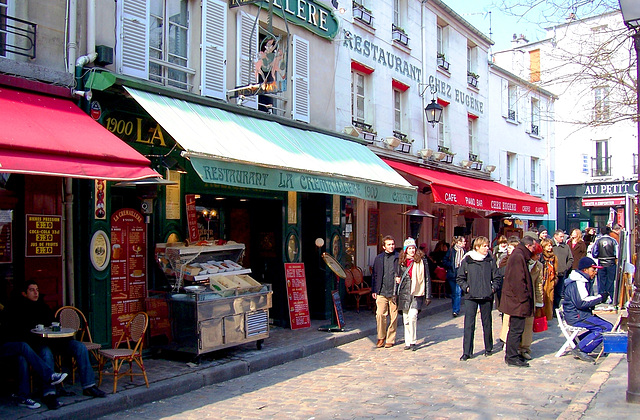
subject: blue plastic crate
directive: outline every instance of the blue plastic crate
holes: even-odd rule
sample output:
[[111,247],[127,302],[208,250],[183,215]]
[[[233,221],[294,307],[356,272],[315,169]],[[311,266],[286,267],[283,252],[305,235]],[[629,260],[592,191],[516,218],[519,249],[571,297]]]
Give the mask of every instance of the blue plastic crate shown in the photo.
[[607,333],[603,333],[604,345],[604,353],[627,353],[627,348],[628,336],[626,332],[609,332]]

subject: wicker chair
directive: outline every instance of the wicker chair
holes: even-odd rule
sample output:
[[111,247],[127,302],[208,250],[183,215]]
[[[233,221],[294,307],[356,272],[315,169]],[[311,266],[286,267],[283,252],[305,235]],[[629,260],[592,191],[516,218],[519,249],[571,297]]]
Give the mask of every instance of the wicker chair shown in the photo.
[[[107,360],[110,360],[113,366],[114,382],[113,393],[117,392],[117,382],[120,377],[129,375],[132,382],[134,375],[139,376],[143,376],[147,388],[149,388],[149,384],[142,358],[142,353],[143,341],[149,322],[149,316],[144,312],[139,312],[125,325],[124,330],[113,349],[103,349],[99,351],[99,386],[101,385],[104,366]],[[141,371],[140,373],[133,373],[133,361],[137,364]],[[129,364],[129,368],[123,372],[121,370],[122,365],[126,362]],[[126,342],[127,348],[121,348],[119,347]],[[131,343],[135,343],[132,349]]]
[[362,296],[365,296],[367,308],[371,307],[370,306],[371,287],[364,281],[362,270],[358,266],[354,266],[347,270],[346,271],[345,285],[348,294],[354,296],[356,303],[356,309],[359,313],[360,300]]
[[[81,342],[94,357],[99,362],[99,356],[98,352],[102,346],[98,343],[94,343],[92,339],[88,324],[85,316],[80,310],[72,306],[62,306],[55,314],[55,316],[59,321],[62,328],[73,328],[81,334],[76,339]],[[77,368],[77,364],[75,358],[72,358],[72,383],[75,383],[75,372]],[[59,367],[62,363],[61,356],[57,356],[57,363]]]

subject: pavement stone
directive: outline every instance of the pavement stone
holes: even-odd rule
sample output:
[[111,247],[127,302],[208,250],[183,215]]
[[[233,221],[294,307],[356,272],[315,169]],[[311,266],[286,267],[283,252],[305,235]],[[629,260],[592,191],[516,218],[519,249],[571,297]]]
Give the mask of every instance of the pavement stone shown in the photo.
[[[557,359],[553,355],[563,342],[559,328],[551,322],[549,330],[534,336],[534,358],[529,369],[506,368],[502,351],[490,357],[483,357],[481,326],[478,319],[475,341],[475,357],[466,362],[460,362],[463,317],[451,318],[450,300],[436,300],[422,313],[419,322],[419,350],[405,352],[401,343],[390,349],[375,349],[375,319],[370,311],[344,313],[347,323],[345,332],[329,333],[316,330],[327,321],[314,321],[311,328],[294,331],[275,327],[259,352],[253,343],[205,355],[197,366],[182,360],[144,358],[151,386],[148,390],[139,377],[132,384],[124,378],[116,394],[109,394],[107,399],[92,399],[82,396],[78,385],[65,387],[76,392],[78,396],[60,398],[66,405],[55,412],[45,409],[29,410],[11,405],[6,398],[0,398],[0,418],[95,418],[104,415],[108,418],[223,418],[227,419],[286,418],[314,419],[331,418],[368,419],[395,418],[460,418],[469,419],[510,418],[600,418],[615,413],[618,418],[637,418],[637,406],[624,402],[626,386],[626,363],[620,363],[624,355],[608,355],[596,366],[575,360],[569,354]],[[494,310],[494,338],[498,336],[501,320]],[[113,384],[106,374],[101,389],[110,392]],[[398,340],[403,336],[400,316]]]

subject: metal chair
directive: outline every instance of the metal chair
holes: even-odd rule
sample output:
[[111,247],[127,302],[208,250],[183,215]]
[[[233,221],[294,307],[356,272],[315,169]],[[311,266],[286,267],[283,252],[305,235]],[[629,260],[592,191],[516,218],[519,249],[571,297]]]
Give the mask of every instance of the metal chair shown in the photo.
[[[123,376],[129,375],[132,382],[134,375],[143,376],[147,388],[149,388],[149,384],[142,358],[143,339],[149,324],[149,316],[144,312],[139,312],[125,325],[124,330],[113,349],[105,349],[99,350],[99,386],[101,385],[104,366],[107,360],[110,360],[113,366],[114,382],[113,393],[116,393],[118,379]],[[133,361],[137,364],[141,371],[140,373],[133,373]],[[130,367],[125,371],[121,373],[121,367],[126,361]],[[118,348],[126,342],[127,348]],[[131,343],[135,344],[132,349]]]
[[[99,360],[98,350],[101,348],[101,344],[93,342],[86,317],[84,315],[78,308],[71,306],[63,306],[55,313],[55,317],[59,320],[61,328],[71,328],[79,332],[80,336],[75,339],[81,342],[94,357],[98,362]],[[77,364],[75,358],[72,358],[72,383],[75,383],[75,372],[77,368]],[[57,363],[59,367],[62,363],[61,356],[57,356]]]

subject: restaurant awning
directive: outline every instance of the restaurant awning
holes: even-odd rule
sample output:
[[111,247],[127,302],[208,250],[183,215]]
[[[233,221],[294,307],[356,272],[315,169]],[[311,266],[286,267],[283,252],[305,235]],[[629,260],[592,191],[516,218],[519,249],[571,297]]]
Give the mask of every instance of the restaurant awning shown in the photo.
[[461,206],[494,212],[498,211],[515,214],[543,215],[548,213],[548,203],[540,198],[524,193],[499,183],[425,168],[385,159],[385,162],[395,169],[408,176],[412,182],[422,182],[431,187],[434,202]]
[[287,126],[277,122],[244,115],[179,99],[154,94],[127,87],[129,93],[184,149],[183,155],[189,158],[195,170],[204,182],[240,187],[280,191],[293,191],[332,194],[358,197],[366,200],[413,205],[417,203],[417,190],[365,146],[360,144],[322,133]]
[[17,90],[0,86],[0,172],[58,176],[78,178],[114,180],[114,181],[135,180],[161,176],[149,167],[150,161],[95,121],[70,100]]

